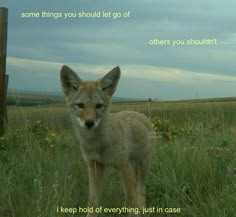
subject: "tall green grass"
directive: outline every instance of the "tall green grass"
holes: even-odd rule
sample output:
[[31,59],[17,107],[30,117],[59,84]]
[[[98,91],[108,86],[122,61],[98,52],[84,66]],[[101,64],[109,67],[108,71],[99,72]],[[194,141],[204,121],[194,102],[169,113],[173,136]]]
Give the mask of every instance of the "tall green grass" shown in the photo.
[[[192,127],[191,135],[180,135],[173,139],[158,138],[157,141],[148,179],[147,194],[147,207],[164,208],[181,208],[181,213],[171,214],[163,212],[153,214],[148,212],[147,216],[214,217],[227,217],[236,216],[236,177],[235,173],[236,163],[236,133],[235,118],[236,104],[232,102],[226,102],[212,103],[206,102],[196,103],[152,103],[148,107],[146,103],[127,104],[114,104],[111,111],[117,111],[127,109],[140,111],[153,116],[158,116],[162,120],[168,120],[168,124],[177,128]],[[81,155],[79,147],[75,140],[68,113],[64,107],[17,107],[9,109],[9,125],[8,132],[5,137],[0,138],[0,216],[7,217],[16,217],[27,216],[32,217],[83,216],[83,213],[70,214],[57,213],[57,207],[87,207],[87,170]],[[105,207],[122,207],[124,198],[118,177],[113,169],[107,168],[101,205]]]

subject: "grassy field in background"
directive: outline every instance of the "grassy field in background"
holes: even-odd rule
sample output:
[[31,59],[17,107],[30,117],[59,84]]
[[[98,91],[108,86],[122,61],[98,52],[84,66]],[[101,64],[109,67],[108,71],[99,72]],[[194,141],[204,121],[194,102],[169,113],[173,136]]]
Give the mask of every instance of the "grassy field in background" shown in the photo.
[[[113,103],[112,112],[123,110],[133,110],[143,112],[153,119],[153,123],[158,134],[154,155],[148,180],[147,199],[147,208],[162,208],[164,212],[154,213],[149,212],[146,216],[215,217],[232,217],[236,215],[236,99],[200,100],[173,102],[131,102]],[[0,139],[0,217],[20,217],[25,216],[32,217],[83,216],[84,214],[57,213],[57,207],[87,207],[87,171],[81,155],[79,147],[75,140],[68,113],[63,103],[57,103],[53,101],[50,105],[30,106],[11,106],[8,110],[9,125],[7,134]],[[101,205],[105,207],[122,207],[124,198],[117,174],[111,169],[107,169]],[[165,213],[164,208],[180,208],[180,213]]]

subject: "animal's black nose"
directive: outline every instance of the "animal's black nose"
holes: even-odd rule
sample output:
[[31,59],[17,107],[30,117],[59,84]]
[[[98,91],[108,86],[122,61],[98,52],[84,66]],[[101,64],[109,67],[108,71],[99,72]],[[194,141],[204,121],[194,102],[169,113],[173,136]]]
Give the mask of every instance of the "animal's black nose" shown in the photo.
[[86,119],[85,124],[87,128],[92,128],[95,124],[96,123],[92,120],[87,120]]

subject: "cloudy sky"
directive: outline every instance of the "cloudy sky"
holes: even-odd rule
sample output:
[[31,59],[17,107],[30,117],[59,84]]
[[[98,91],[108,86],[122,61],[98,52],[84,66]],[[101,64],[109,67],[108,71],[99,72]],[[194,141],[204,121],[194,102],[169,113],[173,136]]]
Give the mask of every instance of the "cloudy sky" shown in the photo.
[[[120,66],[123,73],[115,96],[134,98],[152,98],[164,100],[213,97],[236,96],[236,17],[235,12],[236,0],[165,0],[161,1],[153,0],[100,0],[96,1],[88,0],[43,0],[39,1],[25,0],[18,1],[14,0],[1,0],[1,6],[9,8],[8,27],[8,45],[7,72],[10,76],[9,89],[40,91],[61,91],[59,76],[61,65],[66,64],[73,68],[84,80],[97,79],[116,66]],[[79,17],[84,11],[86,15],[98,16],[93,18]],[[196,43],[206,43],[204,44],[186,44],[191,38]],[[174,40],[179,40],[182,44],[173,46]],[[39,17],[30,18],[28,13],[32,13]],[[66,13],[71,13],[71,17],[64,17]],[[103,17],[104,11],[108,17]],[[122,16],[115,19],[115,15]],[[44,13],[47,17],[42,17]]]

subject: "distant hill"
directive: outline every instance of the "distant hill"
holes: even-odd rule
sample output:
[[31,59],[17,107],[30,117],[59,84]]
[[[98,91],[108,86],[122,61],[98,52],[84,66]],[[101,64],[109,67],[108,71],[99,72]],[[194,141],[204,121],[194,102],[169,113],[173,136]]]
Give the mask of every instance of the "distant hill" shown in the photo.
[[46,93],[34,92],[9,90],[8,92],[7,99],[7,104],[10,106],[34,106],[55,104],[59,105],[64,103],[64,98],[62,94],[54,93],[50,93],[44,92]]
[[[56,92],[35,92],[16,90],[10,90],[8,91],[7,100],[7,104],[10,106],[29,106],[58,105],[63,105],[64,107],[65,101],[64,96],[62,93]],[[127,98],[121,97],[113,97],[113,101],[115,102],[119,102],[138,101],[142,101],[142,99]]]
[[218,97],[214,98],[209,98],[193,99],[179,100],[163,101],[161,102],[188,102],[192,103],[191,102],[195,103],[200,102],[234,102],[236,101],[236,97]]
[[[63,106],[65,105],[65,101],[64,96],[62,93],[58,92],[34,92],[15,90],[9,90],[8,93],[7,100],[7,104],[10,106],[44,106],[52,105]],[[149,101],[156,102],[162,102],[166,103],[177,102],[186,102],[190,103],[207,102],[225,102],[236,101],[236,97],[220,97],[218,98],[193,99],[179,100],[160,100],[162,101],[149,99]],[[113,102],[124,103],[130,102],[134,102],[147,101],[148,99],[129,98],[121,97],[113,97]]]

